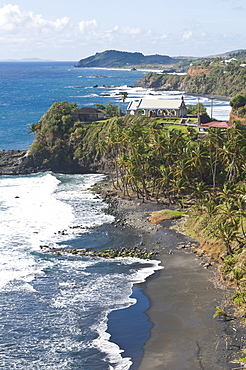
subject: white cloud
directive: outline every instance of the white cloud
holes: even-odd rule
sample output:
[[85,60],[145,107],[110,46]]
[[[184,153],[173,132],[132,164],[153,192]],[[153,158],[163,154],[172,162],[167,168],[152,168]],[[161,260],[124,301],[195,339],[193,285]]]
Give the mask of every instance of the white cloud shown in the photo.
[[[36,32],[37,30],[42,31],[40,32],[49,30],[50,32],[54,31],[60,31],[67,27],[70,21],[68,17],[61,18],[55,21],[51,21],[44,19],[41,15],[37,15],[30,11],[26,12],[22,12],[17,5],[8,4],[3,6],[0,10],[0,31],[7,33],[20,31],[22,35],[28,31],[32,30]],[[31,36],[30,32],[28,36]],[[18,39],[18,33],[17,35]]]
[[167,39],[168,37],[168,35],[166,34],[162,34],[160,38],[163,40]]
[[134,51],[140,51],[146,54],[154,53],[173,55],[190,55],[199,56],[241,48],[245,39],[243,32],[238,33],[227,30],[228,34],[223,36],[224,29],[220,30],[221,34],[210,31],[191,22],[197,26],[192,28],[189,23],[183,24],[172,30],[164,24],[159,32],[148,24],[148,28],[131,26],[126,23],[122,25],[112,25],[108,28],[108,23],[102,20],[100,25],[96,19],[88,20],[78,20],[76,24],[67,16],[52,20],[31,11],[24,11],[17,5],[8,4],[0,8],[0,46],[2,59],[33,57],[57,59],[64,60],[80,59],[96,52],[111,49]]
[[183,39],[185,40],[189,40],[192,36],[192,32],[190,31],[185,31],[183,34]]
[[141,32],[140,28],[124,27],[121,30],[121,31],[123,34],[132,35],[139,35]]
[[0,8],[0,45],[2,52],[1,58],[15,58],[17,53],[23,57],[31,53],[36,56],[42,57],[42,49],[46,58],[50,52],[50,58],[56,58],[57,54],[54,50],[63,49],[67,48],[67,55],[69,52],[69,44],[72,49],[74,44],[80,45],[96,37],[94,32],[98,27],[97,20],[84,20],[76,24],[72,23],[69,17],[65,17],[52,20],[45,19],[42,15],[33,13],[32,11],[22,11],[18,5],[7,4]]
[[98,24],[96,20],[92,20],[88,21],[81,21],[79,24],[79,29],[81,33],[85,33],[88,30],[93,30],[97,28],[98,26]]

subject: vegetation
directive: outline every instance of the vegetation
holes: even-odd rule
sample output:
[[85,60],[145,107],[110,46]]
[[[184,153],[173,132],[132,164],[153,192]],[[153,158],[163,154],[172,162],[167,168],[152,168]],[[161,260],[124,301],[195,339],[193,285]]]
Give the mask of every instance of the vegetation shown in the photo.
[[238,93],[246,93],[245,81],[246,77],[246,70],[245,63],[240,60],[233,60],[229,63],[225,62],[222,58],[211,59],[204,60],[198,64],[194,63],[189,69],[187,75],[172,75],[150,72],[137,82],[136,86],[143,86],[151,88],[156,88],[166,90],[182,90],[187,93],[206,94],[211,94],[231,97]]
[[243,117],[242,118],[246,117],[246,94],[238,94],[232,98],[230,102],[230,104],[232,108],[232,113],[239,117]]
[[148,217],[149,221],[153,223],[160,222],[166,220],[172,220],[181,218],[185,213],[185,211],[181,211],[180,209],[170,210],[172,209],[162,209],[164,210],[156,211],[152,212],[150,216]]
[[166,55],[151,55],[145,56],[141,53],[137,52],[127,52],[112,50],[109,50],[102,52],[86,58],[79,60],[77,67],[103,67],[107,68],[122,67],[128,67],[148,65],[165,65],[174,64],[178,62],[179,60],[170,57]]
[[[100,104],[95,104],[95,108],[103,110],[106,112],[106,115],[108,118],[116,116],[123,116],[123,113],[121,109],[115,104],[110,102],[106,105]],[[123,95],[123,93],[122,93],[124,100],[124,96],[128,96],[127,95]],[[126,93],[124,93],[124,94],[128,94]]]
[[209,65],[209,63],[217,59],[222,61],[231,58],[235,59],[243,63],[246,59],[246,50],[242,50],[221,54],[223,55],[202,58],[192,57],[185,57],[181,56],[177,57],[172,57],[165,55],[151,55],[145,56],[141,53],[135,52],[136,53],[112,50],[108,50],[80,60],[77,65],[77,67],[94,67],[115,68],[113,67],[122,68],[149,69],[163,69],[163,73],[187,72],[191,65],[199,65],[203,63]]
[[[205,139],[197,139],[194,127],[167,126],[162,124],[158,118],[135,117],[130,115],[118,116],[90,124],[84,124],[74,120],[73,113],[77,108],[76,104],[70,104],[66,102],[55,102],[38,123],[32,125],[30,130],[35,133],[35,140],[29,151],[29,156],[46,169],[56,169],[57,163],[62,168],[76,164],[85,171],[96,170],[112,174],[114,186],[126,196],[136,196],[143,201],[150,199],[159,202],[164,202],[175,208],[179,208],[175,213],[157,215],[163,217],[179,217],[190,208],[192,213],[190,220],[197,236],[199,232],[205,240],[215,240],[217,250],[214,258],[223,261],[221,273],[235,285],[236,293],[233,297],[233,302],[246,314],[246,164],[246,126],[236,122],[230,129],[210,129]],[[245,100],[245,95],[232,99],[231,106],[238,110]]]
[[189,105],[187,109],[187,114],[192,115],[198,116],[196,115],[200,114],[207,114],[207,111],[205,106],[201,103],[197,103],[196,105]]

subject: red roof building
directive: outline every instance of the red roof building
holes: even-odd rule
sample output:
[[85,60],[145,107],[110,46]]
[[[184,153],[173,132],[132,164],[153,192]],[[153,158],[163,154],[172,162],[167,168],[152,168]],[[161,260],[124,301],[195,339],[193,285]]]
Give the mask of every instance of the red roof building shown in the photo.
[[210,128],[231,128],[233,124],[229,122],[223,121],[213,121],[203,124],[198,125],[199,130],[203,130],[202,129],[206,130]]

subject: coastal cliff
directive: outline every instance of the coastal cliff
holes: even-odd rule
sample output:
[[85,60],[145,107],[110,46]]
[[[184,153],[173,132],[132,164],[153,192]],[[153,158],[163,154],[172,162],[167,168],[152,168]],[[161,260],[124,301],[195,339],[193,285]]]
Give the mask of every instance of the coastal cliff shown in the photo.
[[[114,173],[116,169],[115,164],[117,153],[117,143],[114,144],[114,130],[126,131],[126,134],[134,128],[139,132],[145,127],[147,130],[156,125],[154,118],[150,119],[128,115],[121,117],[115,117],[88,123],[78,121],[72,113],[78,109],[76,103],[60,102],[55,102],[38,122],[31,125],[30,130],[35,134],[35,138],[29,149],[24,151],[16,150],[6,150],[0,151],[0,175],[11,175],[50,171],[64,173],[93,173],[98,172],[107,174]],[[242,120],[245,124],[245,118],[238,117],[234,109],[230,116],[231,122]],[[158,82],[151,81],[156,87]],[[171,76],[174,78],[178,76]]]
[[230,97],[238,93],[245,93],[246,91],[245,83],[246,73],[246,69],[242,63],[238,61],[234,62],[235,63],[224,65],[220,59],[217,59],[212,61],[205,61],[199,64],[190,67],[186,75],[170,74],[156,73],[152,72],[148,73],[136,83],[135,87],[151,88],[159,90],[172,90],[170,91],[180,90],[192,94],[209,94]]

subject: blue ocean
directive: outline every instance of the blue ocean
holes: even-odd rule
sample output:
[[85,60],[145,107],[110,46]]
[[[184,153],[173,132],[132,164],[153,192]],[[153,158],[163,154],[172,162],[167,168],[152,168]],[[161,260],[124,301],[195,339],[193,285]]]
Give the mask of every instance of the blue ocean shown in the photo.
[[[46,253],[40,246],[47,245],[52,248],[86,248],[90,250],[98,250],[139,245],[142,236],[132,231],[125,231],[113,226],[114,217],[107,212],[107,206],[100,197],[92,192],[91,186],[106,179],[103,174],[69,175],[48,172],[21,176],[0,176],[0,210],[1,214],[0,237],[0,369],[45,370],[51,369],[78,370],[114,369],[118,370],[137,369],[143,355],[142,347],[149,337],[152,325],[145,313],[149,305],[144,289],[148,277],[156,277],[161,266],[157,260],[148,261],[135,258],[124,258],[108,259]],[[125,112],[129,99],[156,95],[155,91],[133,87],[137,80],[144,75],[144,71],[74,68],[75,62],[2,63],[0,65],[0,150],[13,149],[27,149],[34,139],[28,131],[30,124],[37,122],[55,101],[76,102],[79,107],[114,102]],[[227,120],[230,111],[228,102],[213,100],[213,117]],[[180,99],[182,92],[157,92],[166,98]],[[186,104],[197,104],[197,98],[185,95]],[[118,95],[123,91],[128,91],[128,98],[123,104]],[[200,98],[201,102],[210,109],[210,99]]]

